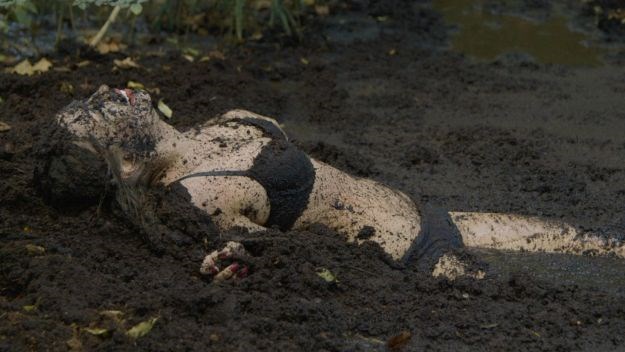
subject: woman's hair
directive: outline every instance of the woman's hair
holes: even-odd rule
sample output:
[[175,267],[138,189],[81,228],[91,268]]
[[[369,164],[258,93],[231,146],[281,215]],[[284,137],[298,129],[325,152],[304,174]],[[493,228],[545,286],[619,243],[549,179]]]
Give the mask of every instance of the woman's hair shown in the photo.
[[56,206],[82,206],[94,204],[101,200],[109,183],[108,167],[101,157],[76,144],[75,138],[63,127],[54,121],[43,128],[40,141],[35,145],[35,155],[37,159],[34,176],[35,187],[46,200]]

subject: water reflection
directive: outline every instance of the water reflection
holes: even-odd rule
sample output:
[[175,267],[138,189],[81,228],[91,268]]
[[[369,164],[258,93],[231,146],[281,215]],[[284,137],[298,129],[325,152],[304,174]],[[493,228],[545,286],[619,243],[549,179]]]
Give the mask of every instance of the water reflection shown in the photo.
[[459,31],[452,36],[452,47],[456,50],[479,59],[492,60],[502,54],[509,53],[523,53],[531,55],[537,62],[578,66],[582,65],[591,66],[597,66],[602,64],[601,56],[605,53],[602,48],[590,45],[590,38],[586,34],[570,30],[569,19],[562,14],[556,14],[542,21],[536,21],[509,14],[497,15],[484,8],[484,1],[476,0],[433,0],[433,7],[442,14],[446,22],[459,27]]

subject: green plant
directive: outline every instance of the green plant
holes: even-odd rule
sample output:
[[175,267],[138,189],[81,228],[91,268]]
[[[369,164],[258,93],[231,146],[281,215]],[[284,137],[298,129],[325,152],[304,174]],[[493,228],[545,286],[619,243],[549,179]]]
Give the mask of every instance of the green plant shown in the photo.
[[[33,16],[38,13],[37,8],[34,3],[30,0],[0,0],[0,8],[8,9],[7,15],[9,18],[13,17],[15,21],[27,27],[32,27],[32,22]],[[5,28],[9,26],[5,24]]]
[[98,45],[108,30],[110,26],[116,19],[122,8],[127,8],[135,15],[139,15],[144,10],[141,4],[148,0],[74,0],[74,5],[84,10],[91,4],[98,6],[108,5],[109,6],[114,6],[108,18],[97,34],[93,37],[89,43],[90,46],[94,47]]

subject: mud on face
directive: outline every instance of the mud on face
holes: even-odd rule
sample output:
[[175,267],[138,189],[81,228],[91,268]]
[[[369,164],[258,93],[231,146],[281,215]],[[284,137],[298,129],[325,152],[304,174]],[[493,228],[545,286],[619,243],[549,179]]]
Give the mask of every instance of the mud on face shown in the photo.
[[35,181],[40,192],[51,202],[57,204],[89,204],[99,199],[113,176],[118,175],[126,165],[137,165],[136,160],[154,157],[156,141],[154,130],[159,115],[154,111],[149,95],[142,91],[112,89],[105,85],[86,100],[73,102],[59,113],[39,144],[37,152],[40,161],[35,173]]

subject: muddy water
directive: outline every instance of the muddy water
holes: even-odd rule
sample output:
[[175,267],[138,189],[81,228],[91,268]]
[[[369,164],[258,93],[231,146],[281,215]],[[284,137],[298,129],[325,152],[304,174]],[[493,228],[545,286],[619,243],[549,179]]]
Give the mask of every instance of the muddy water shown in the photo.
[[[575,31],[571,29],[570,20],[563,12],[554,10],[555,13],[542,19],[536,20],[509,14],[496,14],[486,8],[486,2],[479,0],[434,0],[433,5],[434,9],[440,12],[448,24],[458,27],[458,31],[452,36],[451,42],[453,49],[479,59],[492,60],[503,54],[513,53],[517,54],[528,55],[540,63],[559,64],[578,66],[598,66],[602,64],[602,56],[606,51],[594,45],[588,34]],[[509,1],[501,3],[512,3]]]
[[493,274],[505,279],[516,273],[526,273],[537,279],[552,282],[558,282],[568,285],[575,285],[590,289],[594,289],[612,294],[625,295],[625,262],[616,258],[600,257],[583,257],[572,255],[549,253],[530,253],[508,252],[489,250],[476,250],[475,253],[488,263]]

